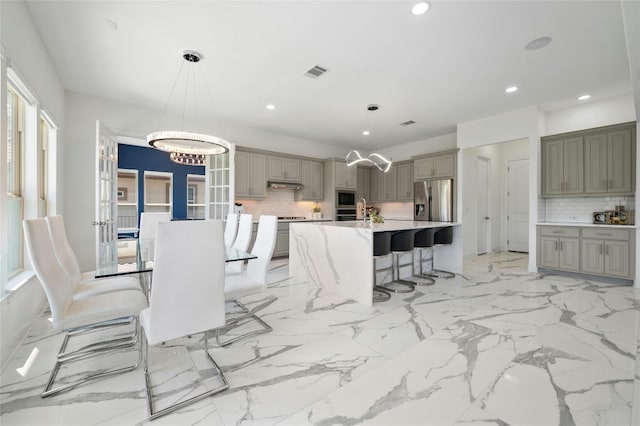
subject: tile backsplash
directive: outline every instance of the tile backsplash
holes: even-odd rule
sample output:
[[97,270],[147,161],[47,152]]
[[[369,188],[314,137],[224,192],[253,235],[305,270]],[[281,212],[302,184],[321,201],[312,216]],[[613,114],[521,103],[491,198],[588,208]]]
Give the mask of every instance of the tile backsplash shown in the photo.
[[635,210],[635,196],[608,196],[606,197],[589,197],[567,198],[550,198],[542,201],[544,215],[539,216],[543,222],[579,222],[592,223],[592,212],[597,211],[614,210],[616,205],[624,205],[626,210]]
[[312,210],[316,203],[311,201],[294,201],[294,190],[268,189],[266,198],[262,200],[236,200],[236,202],[243,204],[244,212],[252,214],[256,218],[261,215],[291,216],[311,218]]

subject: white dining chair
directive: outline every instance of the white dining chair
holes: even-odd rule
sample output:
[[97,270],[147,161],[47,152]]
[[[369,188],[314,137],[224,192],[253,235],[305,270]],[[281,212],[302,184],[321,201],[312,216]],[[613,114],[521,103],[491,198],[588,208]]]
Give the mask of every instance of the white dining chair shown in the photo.
[[140,224],[138,237],[141,240],[155,241],[156,230],[158,223],[171,221],[171,212],[142,212],[140,216]]
[[237,231],[238,227],[238,215],[235,213],[231,213],[227,216],[224,234],[224,238],[225,246],[232,246],[236,238]]
[[[242,214],[240,217],[237,235],[232,247],[239,250],[246,252],[248,251],[251,242],[253,231],[253,215],[249,214]],[[232,262],[226,265],[226,275],[234,274],[238,274],[242,273],[244,262],[239,261],[237,262]]]
[[[277,217],[262,215],[259,220],[256,240],[251,252],[257,258],[249,260],[245,271],[241,274],[227,275],[225,279],[225,299],[239,306],[241,310],[239,315],[233,315],[228,322],[226,327],[217,331],[216,339],[220,346],[226,346],[242,338],[271,331],[271,327],[259,317],[251,313],[237,298],[266,289],[268,269],[274,251],[277,233]],[[237,335],[223,341],[221,336],[228,332],[242,321],[251,317],[260,324],[262,328]]]
[[[41,396],[46,397],[77,386],[85,382],[133,370],[138,366],[140,359],[134,365],[104,370],[79,377],[74,377],[64,384],[53,388],[57,376],[61,366],[73,361],[103,354],[108,355],[111,351],[136,346],[138,339],[138,313],[146,307],[146,300],[141,291],[126,290],[87,297],[81,300],[73,300],[73,283],[53,254],[53,246],[49,237],[47,224],[44,219],[23,220],[25,243],[32,267],[46,295],[51,312],[51,323],[55,331],[66,331],[57,359],[46,386]],[[134,324],[134,332],[129,336],[101,340],[97,343],[87,345],[69,352],[65,352],[71,337],[119,326]]]
[[95,271],[85,273],[81,273],[76,256],[67,238],[63,218],[59,215],[45,218],[55,257],[66,273],[70,277],[73,287],[73,298],[77,300],[94,295],[124,290],[135,290],[142,291],[138,277],[129,276],[95,279]]
[[[140,319],[145,336],[144,367],[148,407],[151,420],[229,388],[226,379],[208,350],[207,330],[212,330],[225,325],[225,306],[224,295],[225,277],[224,273],[225,251],[223,236],[223,224],[221,220],[174,222],[158,224],[154,270],[151,292],[150,306],[141,312]],[[154,406],[148,358],[148,345],[156,346],[166,341],[204,332],[204,352],[222,381],[222,385],[193,397],[154,412]],[[167,349],[167,356],[172,356],[172,349]]]

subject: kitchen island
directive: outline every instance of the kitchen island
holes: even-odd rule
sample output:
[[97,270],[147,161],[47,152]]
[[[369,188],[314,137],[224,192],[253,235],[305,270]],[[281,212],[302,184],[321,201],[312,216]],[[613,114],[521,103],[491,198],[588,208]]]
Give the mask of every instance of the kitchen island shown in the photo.
[[[289,276],[307,281],[369,306],[373,303],[374,272],[373,267],[373,233],[382,232],[448,227],[452,225],[454,229],[452,245],[434,247],[434,268],[462,274],[462,244],[461,227],[459,223],[439,222],[389,220],[381,224],[364,223],[360,221],[305,223],[290,223]],[[401,269],[401,277],[411,275],[410,265]],[[401,263],[410,263],[411,253],[401,256]],[[379,275],[379,283],[385,282],[389,279]],[[387,264],[380,262],[377,269],[384,268]]]

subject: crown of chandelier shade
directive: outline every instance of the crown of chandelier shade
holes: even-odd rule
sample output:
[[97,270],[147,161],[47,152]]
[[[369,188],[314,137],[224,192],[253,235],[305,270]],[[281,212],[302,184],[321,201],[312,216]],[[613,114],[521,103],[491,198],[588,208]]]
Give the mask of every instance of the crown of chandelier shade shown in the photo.
[[[174,155],[170,156],[172,161],[182,164],[197,165],[204,165],[204,156],[222,154],[228,152],[230,147],[230,143],[222,138],[215,136],[181,130],[152,131],[147,137],[147,142],[154,148],[167,152],[182,155]],[[186,62],[194,64],[200,61],[202,57],[198,52],[188,50],[183,52],[182,57]],[[179,72],[162,114],[161,121],[164,116],[176,83],[180,77],[182,71],[182,67]],[[185,91],[185,103],[182,116],[184,117],[184,110],[186,106],[186,88]]]
[[206,162],[206,156],[201,154],[188,154],[176,152],[171,152],[170,157],[171,161],[179,164],[195,166],[204,166]]
[[[345,156],[346,166],[352,166],[361,163],[369,163],[376,167],[380,171],[385,173],[389,171],[392,165],[392,161],[377,153],[371,153],[367,156],[363,156],[356,150],[352,150]],[[367,111],[376,111],[379,109],[379,105],[373,104],[367,105]],[[362,133],[365,137],[370,135],[370,131],[366,130]]]

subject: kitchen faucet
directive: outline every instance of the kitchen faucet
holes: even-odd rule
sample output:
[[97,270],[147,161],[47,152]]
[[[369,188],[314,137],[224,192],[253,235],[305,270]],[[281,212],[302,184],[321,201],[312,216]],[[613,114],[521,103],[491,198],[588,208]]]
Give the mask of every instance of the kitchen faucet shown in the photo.
[[358,202],[362,201],[364,206],[363,209],[363,223],[367,224],[366,223],[367,212],[366,203],[366,199],[363,197],[358,200]]

